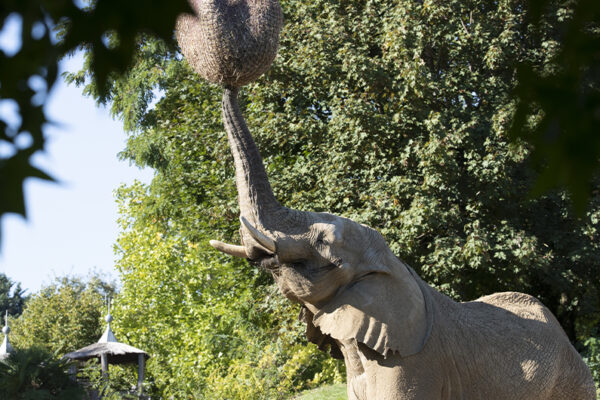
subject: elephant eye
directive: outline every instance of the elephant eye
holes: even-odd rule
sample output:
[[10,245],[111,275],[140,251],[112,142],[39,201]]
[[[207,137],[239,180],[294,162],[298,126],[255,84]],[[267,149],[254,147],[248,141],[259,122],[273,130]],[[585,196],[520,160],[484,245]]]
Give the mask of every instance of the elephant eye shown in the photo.
[[290,263],[292,267],[296,269],[300,268],[304,268],[306,265],[306,264],[305,260],[298,260],[291,263]]

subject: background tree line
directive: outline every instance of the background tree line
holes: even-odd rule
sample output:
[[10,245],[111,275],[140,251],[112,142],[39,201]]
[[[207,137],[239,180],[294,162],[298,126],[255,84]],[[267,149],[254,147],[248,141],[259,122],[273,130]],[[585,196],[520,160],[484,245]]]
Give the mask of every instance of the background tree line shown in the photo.
[[22,289],[21,284],[12,280],[4,274],[0,273],[0,316],[2,316],[2,322],[7,314],[11,316],[18,316],[22,313],[24,304],[28,297],[26,294],[26,290]]

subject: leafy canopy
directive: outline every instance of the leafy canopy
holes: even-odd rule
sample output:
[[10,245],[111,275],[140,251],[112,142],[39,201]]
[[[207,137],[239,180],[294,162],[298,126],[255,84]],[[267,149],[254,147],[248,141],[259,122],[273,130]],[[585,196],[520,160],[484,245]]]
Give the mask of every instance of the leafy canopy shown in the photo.
[[102,334],[105,324],[102,320],[106,296],[113,297],[115,292],[114,284],[103,281],[99,276],[93,276],[88,280],[75,277],[67,277],[59,278],[53,283],[43,288],[29,298],[21,316],[11,321],[11,328],[10,341],[16,349],[27,349],[36,347],[61,356],[67,353],[97,342]]
[[[43,108],[49,92],[56,81],[60,58],[82,47],[90,53],[87,67],[94,82],[93,94],[101,103],[109,98],[113,79],[131,67],[135,53],[139,51],[137,43],[140,34],[150,34],[170,43],[177,14],[190,10],[186,0],[175,0],[149,3],[143,0],[63,0],[4,0],[0,8],[0,29],[9,21],[17,19],[21,21],[20,48],[12,54],[0,49],[0,100],[9,101],[16,110],[16,121],[5,115],[0,117],[0,142],[5,149],[0,158],[0,217],[6,213],[26,214],[23,187],[24,180],[31,177],[52,180],[51,176],[31,163],[31,157],[45,148],[44,125],[48,123]],[[514,91],[519,100],[511,134],[533,145],[534,156],[546,169],[536,183],[537,194],[556,185],[567,187],[581,216],[594,187],[592,181],[597,174],[600,155],[600,137],[597,133],[600,117],[597,111],[600,103],[599,89],[600,41],[599,33],[600,5],[596,0],[567,1],[559,15],[553,40],[539,43],[556,61],[554,68],[546,69],[528,59],[515,60],[519,65],[519,82]],[[560,3],[555,0],[531,0],[520,2],[518,11],[522,16],[526,13],[542,32],[552,28],[546,17],[555,13]],[[488,7],[511,8],[510,2],[503,1],[482,3],[467,0],[463,8],[475,11]],[[465,14],[450,23],[458,23],[467,35],[473,34],[471,14]],[[416,1],[418,7],[428,10],[446,6],[436,0]],[[376,15],[384,17],[388,9],[395,7],[394,3],[382,4]],[[542,119],[532,131],[527,120],[535,114]],[[362,7],[363,1],[349,1],[348,5]],[[460,36],[447,36],[446,41],[451,42]],[[84,75],[75,79],[83,84]],[[407,11],[415,6],[409,3]],[[377,2],[367,2],[378,7]],[[58,35],[54,30],[58,24]]]

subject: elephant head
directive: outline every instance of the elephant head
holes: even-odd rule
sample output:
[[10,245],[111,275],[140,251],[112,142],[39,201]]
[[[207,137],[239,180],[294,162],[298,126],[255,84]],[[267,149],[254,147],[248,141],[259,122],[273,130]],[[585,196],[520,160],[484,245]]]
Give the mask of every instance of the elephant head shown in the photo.
[[231,255],[245,258],[271,272],[282,293],[292,301],[300,303],[309,311],[307,323],[313,330],[313,338],[322,334],[339,341],[355,340],[386,356],[390,351],[405,356],[419,352],[428,337],[431,324],[427,311],[426,300],[412,270],[395,257],[380,234],[371,228],[348,219],[326,213],[298,211],[281,206],[274,196],[259,153],[240,111],[237,101],[238,89],[226,87],[223,97],[223,118],[234,159],[241,220],[241,245],[233,245],[214,240],[210,242],[214,248]]

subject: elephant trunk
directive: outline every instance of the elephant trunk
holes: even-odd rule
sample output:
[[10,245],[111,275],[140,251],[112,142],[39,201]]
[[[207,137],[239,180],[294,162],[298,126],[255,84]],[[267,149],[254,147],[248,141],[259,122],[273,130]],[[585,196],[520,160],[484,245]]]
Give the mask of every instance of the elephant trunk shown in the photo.
[[268,225],[274,215],[281,213],[282,207],[274,197],[260,154],[240,110],[238,102],[238,88],[225,88],[223,95],[222,109],[224,125],[227,133],[229,143],[234,160],[237,190],[241,216],[256,224],[264,226]]
[[251,259],[256,259],[265,254],[275,254],[277,250],[276,239],[273,238],[275,231],[285,234],[306,224],[307,220],[306,213],[281,206],[275,198],[270,184],[259,152],[239,108],[237,88],[225,88],[222,105],[224,123],[234,161],[242,228],[240,232],[243,246],[230,245],[216,241],[211,241],[212,246],[219,250],[235,256],[244,256]]
[[271,187],[259,152],[239,108],[238,99],[238,88],[227,87],[224,91],[222,104],[223,120],[234,161],[240,211],[240,220],[242,224],[240,231],[242,245],[233,245],[211,239],[210,244],[218,250],[231,255],[255,260],[265,256],[279,254],[279,249],[277,243],[277,236],[289,234],[294,231],[305,229],[310,222],[309,213],[291,209],[281,206],[275,198]]

